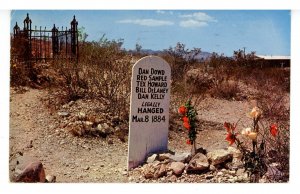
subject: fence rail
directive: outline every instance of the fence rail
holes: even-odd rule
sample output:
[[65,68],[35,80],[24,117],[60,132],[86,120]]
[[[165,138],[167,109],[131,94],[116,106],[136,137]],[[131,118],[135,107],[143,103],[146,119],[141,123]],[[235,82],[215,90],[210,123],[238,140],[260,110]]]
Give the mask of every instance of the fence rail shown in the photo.
[[70,24],[70,29],[61,27],[61,29],[54,24],[52,29],[50,30],[41,27],[38,29],[36,25],[34,29],[32,29],[32,21],[29,17],[29,14],[26,15],[28,16],[24,19],[23,24],[24,25],[23,30],[19,27],[17,21],[13,29],[12,46],[12,58],[17,60],[21,62],[43,61],[47,61],[57,59],[63,59],[78,62],[79,51],[78,40],[78,22],[74,16]]

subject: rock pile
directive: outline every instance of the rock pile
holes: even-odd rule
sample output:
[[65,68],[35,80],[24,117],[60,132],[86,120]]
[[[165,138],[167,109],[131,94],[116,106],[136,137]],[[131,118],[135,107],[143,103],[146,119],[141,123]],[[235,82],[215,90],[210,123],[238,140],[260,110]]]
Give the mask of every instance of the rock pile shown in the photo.
[[60,121],[60,128],[65,129],[75,136],[93,136],[106,138],[109,135],[115,134],[117,136],[123,141],[125,141],[125,136],[127,136],[127,131],[128,125],[127,121],[117,116],[113,116],[108,113],[105,113],[105,107],[97,104],[97,107],[101,107],[96,109],[92,107],[85,106],[85,104],[92,104],[89,102],[85,102],[82,100],[77,100],[76,102],[72,101],[66,104],[61,107],[57,114],[61,120]]
[[145,164],[137,168],[132,171],[130,181],[135,182],[183,182],[197,182],[195,179],[199,178],[207,182],[249,182],[249,178],[247,173],[244,170],[240,159],[241,155],[240,151],[233,147],[229,147],[228,149],[220,149],[207,152],[203,149],[192,157],[189,153],[181,153],[169,154],[171,153],[154,154],[148,157]]

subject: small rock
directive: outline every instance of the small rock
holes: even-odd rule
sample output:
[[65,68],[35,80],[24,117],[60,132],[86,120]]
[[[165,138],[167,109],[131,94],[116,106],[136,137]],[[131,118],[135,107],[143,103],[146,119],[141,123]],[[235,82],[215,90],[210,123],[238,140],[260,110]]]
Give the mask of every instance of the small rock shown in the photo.
[[106,130],[110,129],[110,126],[106,123],[104,123],[103,126],[104,129]]
[[239,169],[236,171],[236,175],[239,176],[243,176],[245,171],[244,169]]
[[160,161],[163,161],[167,159],[170,159],[171,155],[170,153],[161,153],[163,154],[159,154],[157,159]]
[[184,163],[180,162],[172,162],[170,167],[174,173],[174,174],[179,175],[181,175],[185,167]]
[[18,160],[17,165],[15,171],[18,174],[15,174],[15,181],[18,182],[45,182],[45,172],[42,163],[38,160],[34,158],[28,157],[23,157],[19,159]]
[[217,175],[219,176],[223,176],[223,172],[218,172]]
[[212,165],[215,165],[223,163],[228,160],[232,159],[232,155],[229,151],[222,149],[217,149],[219,150],[215,150],[211,152],[208,152],[207,155],[208,160],[210,161]]
[[152,164],[154,167],[158,167],[161,163],[159,161],[155,160]]
[[204,154],[200,153],[197,153],[190,161],[188,167],[187,166],[187,171],[201,171],[205,170],[209,168],[209,163],[207,158]]
[[69,113],[67,112],[58,112],[58,115],[62,117],[68,117],[69,115]]
[[231,170],[227,172],[228,174],[232,175],[236,175],[236,171],[232,170]]
[[154,178],[155,168],[152,167],[154,166],[148,165],[144,165],[143,173],[145,178],[147,179]]
[[56,182],[56,176],[52,175],[47,175],[46,178],[46,182],[48,183],[52,183]]
[[85,121],[84,124],[85,129],[90,129],[92,127],[93,123],[89,121]]
[[[110,134],[112,131],[110,127],[107,127],[108,126],[105,122],[102,126],[102,124],[98,124],[97,129],[99,131],[104,134]],[[106,124],[106,126],[105,128],[104,124]]]
[[79,112],[77,116],[77,119],[80,120],[86,120],[86,118],[87,118],[85,113],[83,112]]
[[91,167],[88,166],[84,167],[84,170],[89,170],[90,168]]
[[118,126],[115,127],[115,132],[117,132],[121,131],[121,128]]
[[68,104],[65,104],[61,107],[64,109],[68,108]]
[[123,171],[122,174],[123,176],[128,175],[128,172],[127,171]]
[[227,180],[229,181],[227,182],[234,183],[235,182],[233,178],[231,178]]
[[189,161],[191,158],[191,153],[179,153],[181,154],[170,155],[170,157],[169,157],[172,161],[181,162],[186,163],[184,162],[189,162]]
[[210,165],[209,168],[210,171],[216,171],[216,167],[214,165]]
[[267,183],[267,182],[266,178],[261,178],[260,180],[259,178],[259,183]]
[[215,175],[209,174],[204,177],[207,179],[212,179],[214,176]]
[[147,158],[147,163],[151,163],[155,161],[156,160],[158,155],[156,154],[152,154],[151,156]]
[[155,172],[154,177],[155,178],[159,178],[166,175],[167,171],[166,170],[166,164],[162,164],[159,169]]
[[178,178],[174,175],[173,175],[168,179],[172,182],[175,182],[177,179]]
[[171,176],[173,174],[172,171],[167,171],[167,176]]

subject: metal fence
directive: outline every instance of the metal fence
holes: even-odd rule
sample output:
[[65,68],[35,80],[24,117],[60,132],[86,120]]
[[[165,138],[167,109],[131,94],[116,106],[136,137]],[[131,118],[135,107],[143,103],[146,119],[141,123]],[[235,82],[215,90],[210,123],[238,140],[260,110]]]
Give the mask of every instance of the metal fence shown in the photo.
[[41,61],[45,62],[50,60],[61,59],[69,60],[73,61],[78,62],[79,51],[78,42],[78,23],[74,15],[74,17],[70,24],[71,25],[70,29],[61,27],[60,29],[54,25],[50,31],[45,28],[40,27],[38,29],[36,25],[34,29],[32,29],[32,22],[27,13],[27,17],[24,19],[23,24],[24,25],[23,30],[19,28],[17,21],[13,29],[12,46],[12,50],[11,54],[13,59],[26,62]]

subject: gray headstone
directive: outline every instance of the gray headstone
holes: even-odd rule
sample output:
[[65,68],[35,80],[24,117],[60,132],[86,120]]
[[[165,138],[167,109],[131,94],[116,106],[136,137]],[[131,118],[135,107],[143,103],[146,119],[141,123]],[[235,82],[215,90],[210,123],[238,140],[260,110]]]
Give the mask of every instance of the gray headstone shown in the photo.
[[139,60],[133,67],[132,74],[130,107],[129,130],[128,161],[128,169],[136,167],[145,161],[146,157],[151,153],[158,153],[167,151],[168,141],[169,114],[170,92],[170,82],[171,72],[169,64],[159,57],[153,56],[148,56]]

